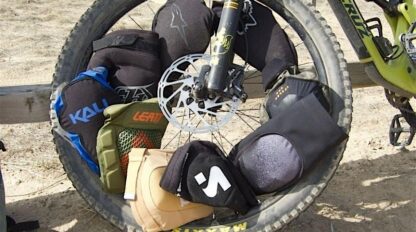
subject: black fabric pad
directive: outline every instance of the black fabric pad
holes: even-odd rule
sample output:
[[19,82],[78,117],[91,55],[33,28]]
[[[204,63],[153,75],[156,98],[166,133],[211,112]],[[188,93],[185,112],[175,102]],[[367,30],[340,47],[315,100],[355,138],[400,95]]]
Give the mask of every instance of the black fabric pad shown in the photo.
[[[100,66],[106,67],[109,71],[109,82],[123,100],[123,103],[128,103],[134,101],[141,101],[156,97],[158,84],[161,76],[161,67],[159,55],[159,37],[156,33],[149,31],[128,29],[113,32],[108,34],[102,39],[94,42],[95,46],[101,48],[91,57],[88,67],[90,69]],[[104,48],[101,46],[109,46]]]
[[[252,15],[257,24],[256,26],[249,26],[246,35],[239,35],[237,34],[234,46],[234,52],[238,54],[241,58],[246,59],[246,39],[247,37],[248,51],[248,58],[246,61],[255,68],[263,72],[263,83],[264,89],[269,89],[274,80],[281,72],[294,65],[297,65],[297,55],[293,45],[282,28],[280,26],[274,18],[271,10],[252,0],[253,10]],[[213,10],[216,18],[215,21],[218,22],[222,11],[222,3],[214,2]]]
[[258,204],[253,191],[248,183],[241,174],[225,156],[215,144],[207,141],[193,141],[179,148],[174,154],[168,165],[162,178],[160,184],[162,188],[171,193],[178,194],[183,198],[190,201],[218,207],[229,207],[241,213],[245,213],[252,207]]
[[205,5],[203,1],[195,0],[168,0],[166,4],[158,11],[154,19],[152,30],[159,34],[161,47],[162,70],[164,70],[171,65],[173,61],[185,55],[197,53],[204,53],[209,44],[212,33],[212,21],[213,15],[209,8]]
[[319,101],[326,110],[329,111],[329,105],[325,98],[321,88],[320,83],[316,81],[306,80],[295,78],[291,76],[287,76],[283,81],[283,82],[273,87],[267,97],[265,105],[266,110],[270,118],[276,117],[278,114],[282,113],[295,102],[312,93],[316,96]]
[[273,193],[282,189],[298,178],[302,170],[302,160],[293,145],[285,138],[276,134],[271,134],[260,137],[245,149],[238,160],[240,170],[249,182],[257,194]]
[[244,154],[245,149],[262,136],[270,134],[277,134],[282,136],[288,140],[294,147],[302,159],[303,171],[310,169],[314,163],[318,161],[320,157],[328,152],[348,137],[345,133],[333,120],[313,94],[309,95],[291,105],[284,113],[272,118],[252,133],[238,143],[230,152],[229,157],[237,167],[239,158]]
[[62,96],[63,106],[59,113],[59,121],[62,128],[68,132],[79,135],[82,144],[89,154],[93,161],[97,163],[96,139],[99,129],[103,126],[105,119],[103,111],[107,106],[120,103],[122,101],[117,94],[113,90],[103,86],[102,84],[94,79],[88,77],[82,78],[84,79],[74,81],[63,88],[61,96]]

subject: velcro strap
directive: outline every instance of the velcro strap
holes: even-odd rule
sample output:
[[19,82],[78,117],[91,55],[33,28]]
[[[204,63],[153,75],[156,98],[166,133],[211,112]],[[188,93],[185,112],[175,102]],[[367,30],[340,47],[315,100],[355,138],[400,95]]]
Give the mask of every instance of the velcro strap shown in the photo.
[[118,35],[114,36],[108,36],[93,42],[93,51],[95,52],[104,48],[119,47],[123,48],[123,47],[137,50],[141,50],[150,52],[154,53],[158,53],[158,45],[156,44],[150,43],[143,41],[143,38],[138,35]]
[[145,148],[133,148],[129,154],[128,153],[129,158],[129,162],[127,172],[127,176],[125,188],[124,199],[129,200],[135,200],[136,196],[136,186],[139,170],[142,163],[142,161],[147,149]]

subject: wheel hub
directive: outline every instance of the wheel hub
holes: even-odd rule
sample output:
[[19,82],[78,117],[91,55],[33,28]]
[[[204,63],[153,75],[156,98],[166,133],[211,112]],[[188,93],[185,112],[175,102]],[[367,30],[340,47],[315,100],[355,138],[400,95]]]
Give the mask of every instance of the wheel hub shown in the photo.
[[[224,125],[229,122],[237,110],[241,101],[236,96],[229,99],[218,96],[208,96],[205,92],[201,83],[207,72],[206,68],[210,60],[210,56],[202,54],[193,54],[178,59],[165,71],[159,83],[158,94],[159,105],[168,121],[174,126],[182,130],[194,133],[204,133],[217,131]],[[180,68],[185,66],[189,67],[184,70]]]

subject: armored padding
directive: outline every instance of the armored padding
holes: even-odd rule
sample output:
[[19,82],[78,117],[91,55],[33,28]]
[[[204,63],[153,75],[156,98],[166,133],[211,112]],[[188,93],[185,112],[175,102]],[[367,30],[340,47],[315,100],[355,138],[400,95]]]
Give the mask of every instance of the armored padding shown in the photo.
[[[97,146],[98,160],[100,168],[101,180],[105,191],[113,193],[123,193],[125,188],[125,184],[128,160],[127,154],[133,147],[160,148],[161,144],[161,140],[166,129],[168,122],[161,112],[156,99],[151,99],[141,102],[136,102],[128,104],[120,104],[109,107],[103,112],[106,118],[104,126],[100,130],[97,137]],[[120,135],[131,130],[139,131],[140,136],[144,138],[134,144],[122,145],[120,139]],[[122,166],[126,168],[123,170]]]

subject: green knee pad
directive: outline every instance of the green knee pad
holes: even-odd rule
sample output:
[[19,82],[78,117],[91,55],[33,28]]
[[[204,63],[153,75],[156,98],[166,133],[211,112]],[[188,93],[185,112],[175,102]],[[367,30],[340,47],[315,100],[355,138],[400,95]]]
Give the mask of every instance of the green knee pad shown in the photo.
[[127,104],[123,104],[113,105],[105,109],[104,114],[106,118],[105,124],[100,130],[97,137],[97,153],[101,176],[100,177],[104,190],[111,193],[123,193],[125,188],[126,175],[128,162],[128,154],[132,148],[160,148],[162,139],[166,129],[168,122],[161,111],[158,105],[157,99],[155,98],[149,100]]

